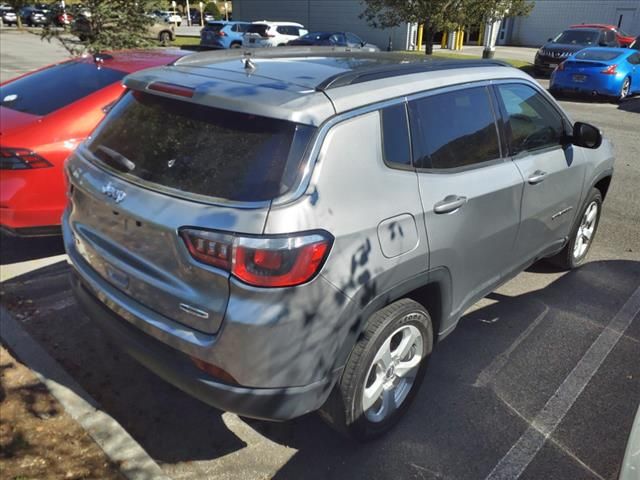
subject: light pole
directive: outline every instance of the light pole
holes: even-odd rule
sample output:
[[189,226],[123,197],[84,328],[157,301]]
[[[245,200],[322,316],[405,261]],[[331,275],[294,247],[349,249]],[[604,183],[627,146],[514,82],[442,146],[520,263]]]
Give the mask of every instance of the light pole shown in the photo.
[[201,1],[199,2],[200,12],[200,17],[201,22],[200,22],[202,27],[204,27],[204,23],[203,8],[203,2]]
[[187,25],[190,26],[192,25],[191,18],[190,7],[189,0],[186,0],[187,21]]
[[224,3],[225,16],[225,20],[227,21],[229,20],[228,11],[228,7],[227,0],[225,0]]
[[[171,4],[172,6],[172,12],[171,12],[174,17],[175,17],[176,11],[176,1],[174,0],[172,0]],[[175,26],[177,27],[177,21],[174,21]]]

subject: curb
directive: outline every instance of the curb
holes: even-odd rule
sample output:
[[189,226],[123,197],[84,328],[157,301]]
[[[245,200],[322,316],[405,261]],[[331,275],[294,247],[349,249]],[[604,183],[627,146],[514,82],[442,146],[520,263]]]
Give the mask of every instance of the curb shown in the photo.
[[129,480],[171,480],[160,467],[117,421],[100,409],[99,404],[31,337],[3,306],[0,306],[0,335],[7,347],[15,353],[35,374],[46,386],[54,397],[58,400],[68,414],[85,430],[104,452],[111,461],[118,465],[122,474]]

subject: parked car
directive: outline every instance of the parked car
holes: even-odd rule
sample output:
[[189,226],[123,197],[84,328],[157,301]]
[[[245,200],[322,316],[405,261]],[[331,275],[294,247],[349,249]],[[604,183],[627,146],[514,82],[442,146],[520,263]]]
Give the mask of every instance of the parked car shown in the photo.
[[586,48],[564,60],[552,73],[550,84],[550,91],[555,94],[571,93],[583,93],[609,96],[619,101],[636,93],[640,93],[640,52],[634,49],[614,48]]
[[634,40],[634,36],[626,33],[613,25],[603,24],[581,24],[577,25],[573,25],[569,28],[575,29],[577,28],[600,29],[612,31],[615,35],[616,39],[621,47],[628,47]]
[[539,49],[535,56],[534,69],[536,73],[550,73],[563,61],[571,55],[586,47],[593,46],[618,47],[620,46],[613,31],[594,28],[573,28],[564,31]]
[[286,45],[293,46],[337,46],[361,49],[367,51],[380,51],[379,47],[364,41],[356,35],[350,32],[310,32],[296,39],[289,41]]
[[56,7],[51,9],[48,13],[49,21],[57,26],[62,27],[70,26],[73,22],[74,17],[65,9],[56,6]]
[[215,21],[215,17],[211,14],[206,12],[202,13],[198,10],[191,10],[190,17],[191,25],[195,26],[200,25],[204,23]]
[[308,33],[308,32],[301,24],[289,22],[280,22],[263,21],[259,22],[253,22],[248,28],[243,37],[243,47],[268,47],[283,46],[292,40]]
[[243,35],[251,24],[247,22],[232,22],[219,21],[215,22],[208,22],[201,31],[200,47],[221,49],[234,48],[238,48],[242,47]]
[[11,8],[5,8],[0,10],[0,17],[4,25],[8,25],[9,26],[13,25],[17,25],[17,16],[15,10]]
[[286,420],[320,409],[329,423],[363,441],[378,436],[395,424],[416,396],[435,342],[451,332],[467,308],[535,261],[550,256],[564,269],[582,265],[592,243],[613,170],[613,148],[596,127],[571,120],[551,96],[527,74],[496,61],[437,61],[318,47],[314,50],[274,49],[246,56],[205,52],[176,61],[172,68],[153,69],[125,77],[128,92],[66,164],[71,200],[64,214],[63,232],[76,298],[90,317],[139,361],[180,388],[218,408],[261,419]]
[[133,51],[102,55],[95,60],[91,57],[72,60],[45,68],[2,84],[0,90],[0,230],[17,235],[40,235],[60,232],[60,220],[66,200],[62,169],[64,161],[69,154],[91,131],[103,117],[105,112],[124,92],[121,81],[128,73],[154,66],[167,64],[184,54],[180,51]]
[[[147,30],[148,38],[156,40],[163,46],[168,46],[175,38],[175,25],[164,22],[155,22],[148,27]],[[72,24],[71,31],[74,34],[82,41],[87,40],[91,34],[91,24],[89,20],[90,14],[89,17],[83,15],[79,15]]]
[[182,22],[182,17],[178,13],[174,11],[162,11],[158,10],[153,13],[158,18],[163,22],[168,23],[172,23],[180,27]]
[[23,24],[33,27],[38,26],[43,26],[49,24],[49,19],[45,11],[37,9],[33,7],[23,7],[20,11],[21,20]]

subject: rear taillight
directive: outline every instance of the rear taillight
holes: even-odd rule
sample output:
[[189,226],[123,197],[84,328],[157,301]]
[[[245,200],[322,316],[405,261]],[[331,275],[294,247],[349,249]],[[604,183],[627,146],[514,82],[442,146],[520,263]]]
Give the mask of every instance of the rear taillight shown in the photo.
[[608,67],[600,72],[600,73],[608,75],[615,75],[617,72],[617,66],[618,65],[614,64],[609,66]]
[[192,256],[197,260],[212,266],[224,269],[240,280],[250,285],[262,287],[282,287],[298,285],[309,281],[318,273],[327,257],[332,243],[332,238],[326,233],[311,233],[281,237],[246,237],[188,228],[182,228],[180,234]]
[[227,34],[223,31],[219,31],[217,34],[222,37],[227,36]]
[[188,98],[192,98],[195,92],[193,88],[180,85],[163,82],[152,82],[147,89],[169,94]]
[[28,149],[18,148],[8,148],[2,147],[0,150],[0,170],[21,170],[53,167],[53,165],[41,156],[34,152]]

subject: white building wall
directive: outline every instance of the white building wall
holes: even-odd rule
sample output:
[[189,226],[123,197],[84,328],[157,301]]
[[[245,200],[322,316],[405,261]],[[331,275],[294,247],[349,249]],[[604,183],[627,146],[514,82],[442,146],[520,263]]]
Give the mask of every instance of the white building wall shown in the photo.
[[517,45],[539,46],[545,43],[547,39],[555,36],[572,24],[589,23],[599,23],[617,25],[621,14],[622,18],[621,29],[635,35],[640,35],[640,0],[536,0],[534,8],[528,17],[518,17],[514,19],[509,43]]
[[368,42],[378,45],[381,49],[386,50],[390,36],[394,49],[405,49],[407,45],[407,25],[385,30],[371,28],[365,20],[358,18],[364,9],[360,0],[233,0],[233,20],[256,21],[262,20],[281,21],[294,21],[302,24],[310,31],[351,31]]

